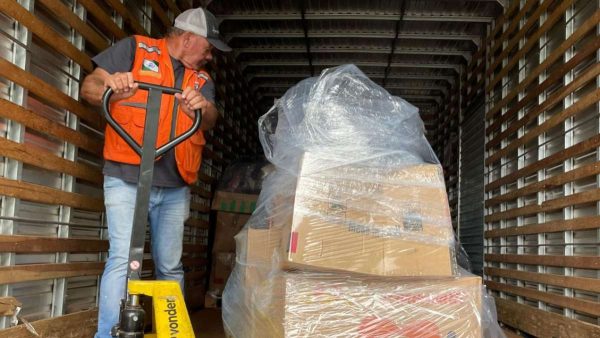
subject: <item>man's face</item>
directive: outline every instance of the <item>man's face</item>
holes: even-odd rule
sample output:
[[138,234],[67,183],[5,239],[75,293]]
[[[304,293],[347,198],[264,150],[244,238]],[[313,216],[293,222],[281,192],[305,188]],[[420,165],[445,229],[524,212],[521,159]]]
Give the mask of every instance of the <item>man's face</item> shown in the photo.
[[213,46],[209,43],[207,39],[195,34],[191,34],[186,41],[184,53],[181,61],[185,67],[197,70],[201,68],[208,62],[212,60],[212,52]]

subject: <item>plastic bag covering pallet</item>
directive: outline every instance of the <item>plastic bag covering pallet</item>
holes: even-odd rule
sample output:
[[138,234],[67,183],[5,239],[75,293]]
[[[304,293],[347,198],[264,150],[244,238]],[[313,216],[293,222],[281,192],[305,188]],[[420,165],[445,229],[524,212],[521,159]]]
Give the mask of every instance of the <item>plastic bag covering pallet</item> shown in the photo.
[[[454,243],[447,213],[448,209],[439,163],[424,135],[424,127],[416,108],[400,98],[392,96],[368,78],[352,64],[326,70],[317,78],[306,79],[289,90],[259,122],[260,137],[266,157],[277,169],[266,177],[254,212],[245,227],[236,237],[236,264],[223,293],[223,319],[227,334],[235,338],[256,337],[414,337],[420,328],[436,329],[441,332],[418,337],[503,337],[496,321],[493,304],[481,289],[480,280],[474,276],[459,275],[453,250]],[[372,276],[341,271],[347,268],[311,260],[300,266],[302,271],[289,271],[293,227],[298,225],[302,215],[317,215],[313,224],[332,224],[330,207],[338,211],[340,206],[346,211],[344,217],[332,217],[338,227],[359,229],[355,223],[361,223],[368,231],[358,232],[360,244],[368,235],[388,242],[393,234],[408,242],[436,245],[450,251],[447,259],[453,277],[433,278],[425,274],[418,278]],[[436,184],[426,184],[418,176],[395,180],[392,172],[417,172],[424,178],[422,166],[436,167]],[[357,249],[356,237],[347,240],[333,234],[330,238],[340,243]],[[416,211],[428,197],[419,188],[438,196],[436,202]],[[456,314],[443,312],[451,303],[462,315],[450,324],[449,318]],[[337,258],[337,264],[356,252],[346,250]],[[329,229],[317,226],[310,233],[323,235]],[[386,268],[369,273],[386,275]],[[321,253],[325,246],[321,238]],[[413,192],[402,195],[401,190]]]
[[337,166],[345,164],[359,163],[372,167],[399,167],[413,164],[430,163],[440,164],[424,135],[424,125],[419,115],[418,109],[400,97],[393,96],[365,76],[359,69],[351,64],[325,70],[320,77],[306,79],[288,90],[272,109],[259,119],[259,136],[267,159],[276,166],[276,170],[284,170],[293,175],[297,174],[302,157],[305,152],[310,152],[330,161],[319,168],[326,169],[328,165]]

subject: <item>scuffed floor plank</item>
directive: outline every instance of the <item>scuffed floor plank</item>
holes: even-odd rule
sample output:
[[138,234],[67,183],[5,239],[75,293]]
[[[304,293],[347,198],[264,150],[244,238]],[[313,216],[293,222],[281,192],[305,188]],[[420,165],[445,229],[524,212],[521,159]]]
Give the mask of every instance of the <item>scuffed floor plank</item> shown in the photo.
[[[39,335],[44,338],[86,338],[93,337],[96,331],[97,323],[97,309],[96,309],[69,314],[64,316],[36,321],[31,323]],[[18,326],[0,331],[0,338],[31,338],[36,336],[32,335],[23,324]]]

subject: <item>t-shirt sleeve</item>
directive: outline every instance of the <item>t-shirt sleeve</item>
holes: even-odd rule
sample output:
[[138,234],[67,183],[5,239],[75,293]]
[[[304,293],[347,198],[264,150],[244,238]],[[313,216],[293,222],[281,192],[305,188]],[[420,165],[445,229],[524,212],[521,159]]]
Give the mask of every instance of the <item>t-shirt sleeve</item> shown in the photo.
[[121,40],[92,58],[93,63],[97,66],[105,70],[111,74],[118,72],[127,72],[131,71],[133,65],[135,49],[135,37],[129,37]]
[[214,104],[215,104],[215,86],[213,81],[209,79],[202,87],[200,91],[203,96],[209,101]]

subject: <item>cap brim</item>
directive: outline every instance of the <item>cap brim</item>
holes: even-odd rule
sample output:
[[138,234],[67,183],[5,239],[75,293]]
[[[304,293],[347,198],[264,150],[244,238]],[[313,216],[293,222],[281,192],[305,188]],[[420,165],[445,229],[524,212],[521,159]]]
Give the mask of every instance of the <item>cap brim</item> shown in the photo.
[[211,38],[207,38],[207,39],[211,45],[212,45],[219,50],[224,52],[228,52],[232,51],[232,48],[220,40]]

